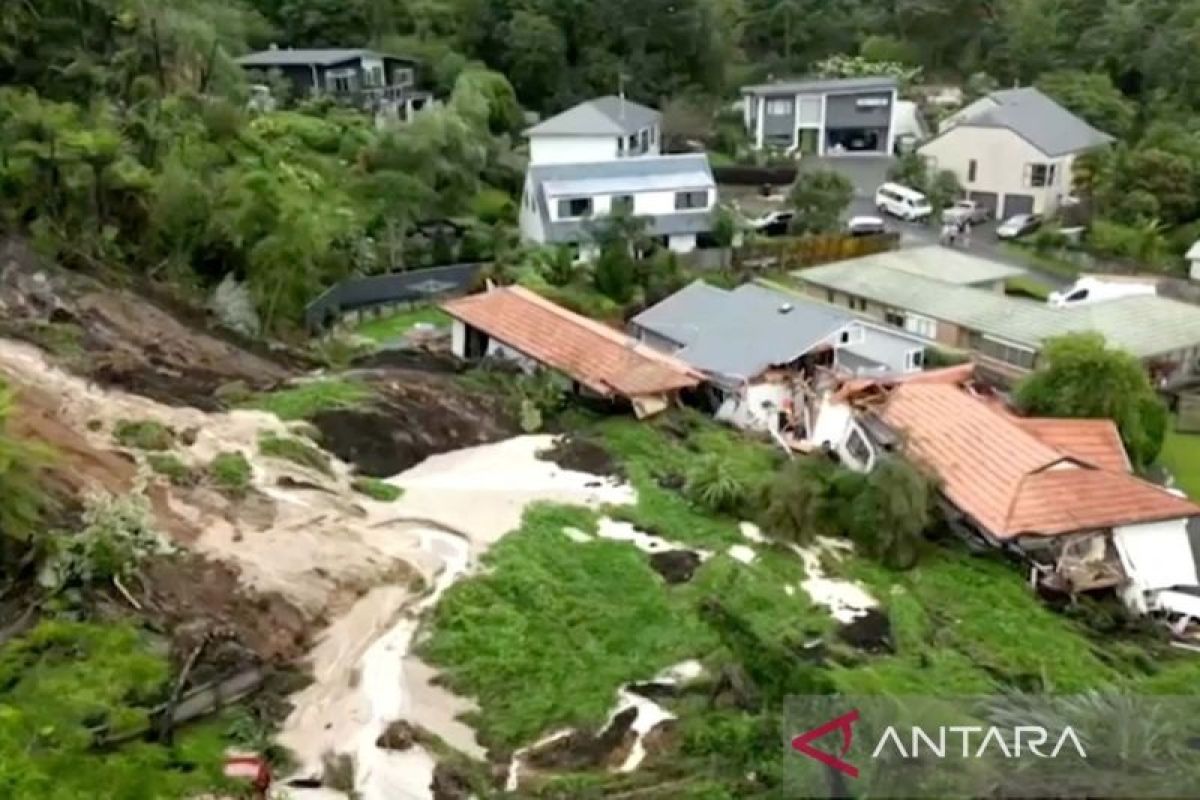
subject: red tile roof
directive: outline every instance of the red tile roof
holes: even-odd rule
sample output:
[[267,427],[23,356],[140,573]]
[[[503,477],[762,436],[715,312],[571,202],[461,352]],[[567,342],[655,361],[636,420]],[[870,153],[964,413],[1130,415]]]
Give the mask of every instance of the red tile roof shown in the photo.
[[448,314],[527,356],[567,375],[593,391],[605,396],[620,395],[628,398],[659,394],[698,385],[700,377],[685,364],[658,352],[609,327],[563,308],[522,287],[508,286],[444,302],[440,305]]
[[1059,450],[1080,461],[1114,472],[1130,472],[1131,465],[1116,426],[1110,419],[1080,419],[1026,418],[1016,417],[1018,424],[1044,443]]
[[[1039,420],[1030,426],[1052,434],[1042,439],[1025,427],[1026,420],[1012,416],[952,385],[909,383],[896,387],[883,411],[884,420],[907,435],[909,451],[939,475],[946,498],[999,540],[1025,535],[1054,535],[1107,528],[1117,525],[1200,516],[1199,506],[1128,474],[1123,463],[1119,470],[1112,469],[1113,451],[1099,447],[1098,424],[1088,429],[1087,434]],[[1081,457],[1088,451],[1100,451],[1104,465]],[[1069,441],[1077,453],[1050,443]]]

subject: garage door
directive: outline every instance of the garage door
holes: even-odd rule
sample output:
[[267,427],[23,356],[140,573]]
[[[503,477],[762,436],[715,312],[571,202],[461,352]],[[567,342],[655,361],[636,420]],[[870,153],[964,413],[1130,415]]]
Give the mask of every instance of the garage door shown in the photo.
[[1018,214],[1028,214],[1033,213],[1034,205],[1034,199],[1032,195],[1014,194],[1007,194],[1004,198],[1004,207],[1003,218],[1009,218]]
[[982,207],[987,209],[990,215],[994,217],[998,209],[998,194],[994,192],[984,192],[970,191],[967,196]]

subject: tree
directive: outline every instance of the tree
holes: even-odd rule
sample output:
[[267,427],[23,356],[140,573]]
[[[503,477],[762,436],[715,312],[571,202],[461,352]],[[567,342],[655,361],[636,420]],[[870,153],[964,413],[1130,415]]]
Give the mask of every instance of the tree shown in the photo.
[[506,38],[510,43],[506,72],[521,97],[535,107],[548,107],[551,100],[557,97],[567,73],[566,44],[561,29],[545,16],[527,10],[518,10],[506,25]]
[[1038,369],[1019,383],[1015,392],[1015,399],[1022,412],[1055,417],[1111,419],[1117,426],[1123,442],[1133,463],[1140,468],[1148,467],[1158,455],[1165,432],[1166,409],[1154,390],[1143,365],[1132,355],[1122,350],[1107,347],[1102,335],[1091,332],[1070,334],[1047,341],[1041,352]]
[[1118,138],[1124,138],[1131,132],[1137,109],[1114,85],[1107,74],[1077,70],[1059,70],[1041,75],[1036,82],[1037,88],[1098,129]]
[[593,242],[599,252],[594,266],[593,277],[594,286],[598,291],[618,303],[629,303],[641,285],[635,255],[646,247],[645,229],[648,220],[623,213],[618,213],[594,223],[589,231]]
[[841,216],[848,206],[853,196],[853,186],[847,178],[836,171],[825,169],[818,169],[799,173],[789,195],[789,203],[796,212],[791,229],[798,233],[818,233],[831,231],[839,229]]

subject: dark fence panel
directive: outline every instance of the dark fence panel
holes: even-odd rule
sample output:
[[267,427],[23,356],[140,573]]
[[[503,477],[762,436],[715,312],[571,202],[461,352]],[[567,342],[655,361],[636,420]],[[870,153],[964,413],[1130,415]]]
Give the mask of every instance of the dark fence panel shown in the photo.
[[759,241],[735,251],[736,262],[740,266],[755,268],[762,267],[773,269],[797,269],[870,255],[898,248],[900,236],[897,232],[857,237],[835,233],[793,237],[781,237]]
[[712,171],[717,184],[753,186],[759,186],[769,184],[773,186],[790,185],[796,179],[797,171],[796,166],[766,166],[762,167],[750,165],[726,165],[713,167]]
[[306,327],[311,331],[323,329],[337,320],[345,313],[394,303],[413,302],[427,302],[437,298],[466,293],[472,287],[485,263],[470,263],[434,267],[406,272],[347,279],[334,285],[306,307],[305,318]]

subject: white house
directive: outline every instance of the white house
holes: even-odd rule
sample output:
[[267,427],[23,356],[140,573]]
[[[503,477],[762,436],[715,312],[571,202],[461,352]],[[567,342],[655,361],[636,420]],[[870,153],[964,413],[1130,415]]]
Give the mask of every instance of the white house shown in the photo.
[[756,149],[774,147],[806,155],[822,155],[839,153],[889,155],[894,151],[896,134],[895,115],[898,87],[894,77],[874,77],[785,81],[742,87],[744,123]]
[[1073,193],[1073,164],[1079,155],[1114,141],[1033,87],[996,91],[978,100],[943,121],[939,134],[917,150],[934,168],[953,171],[970,196],[1003,218],[1022,213],[1051,214],[1065,198]]
[[590,257],[593,225],[619,210],[648,220],[647,233],[678,253],[694,250],[697,236],[710,230],[718,192],[705,154],[660,155],[661,115],[656,111],[620,97],[610,96],[584,102],[525,131],[530,141],[530,165],[526,175],[519,218],[522,240],[535,243],[571,244],[579,248],[581,257]]

